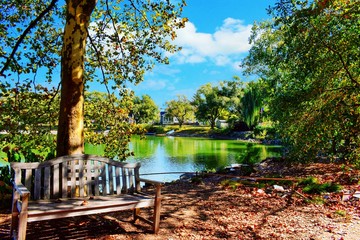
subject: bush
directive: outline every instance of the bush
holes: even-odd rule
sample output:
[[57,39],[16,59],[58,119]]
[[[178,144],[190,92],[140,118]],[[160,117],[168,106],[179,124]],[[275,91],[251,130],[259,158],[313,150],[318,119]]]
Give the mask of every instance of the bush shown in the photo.
[[0,208],[10,208],[11,204],[11,201],[10,201],[12,194],[11,177],[10,170],[8,166],[6,166],[1,168],[0,169],[0,205],[1,207]]
[[298,185],[303,186],[303,191],[304,193],[315,194],[319,194],[327,192],[337,192],[341,190],[342,189],[341,185],[340,185],[333,183],[328,182],[321,184],[317,182],[319,181],[315,178],[313,177],[309,177],[305,179],[301,181],[300,181]]
[[165,128],[162,126],[147,125],[145,128],[148,133],[152,133],[161,134],[165,133]]
[[257,138],[264,139],[276,139],[276,129],[274,127],[270,126],[261,126],[259,125],[254,128],[254,133]]

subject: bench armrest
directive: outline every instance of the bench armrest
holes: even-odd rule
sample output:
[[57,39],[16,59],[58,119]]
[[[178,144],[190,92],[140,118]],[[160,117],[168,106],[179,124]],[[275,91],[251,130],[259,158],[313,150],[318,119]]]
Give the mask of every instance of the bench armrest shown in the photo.
[[139,178],[139,181],[142,182],[154,185],[156,186],[157,185],[164,185],[164,182],[153,180],[141,178]]
[[17,184],[16,185],[13,181],[13,185],[14,191],[16,191],[21,197],[25,197],[30,195],[30,191],[22,184],[21,183]]

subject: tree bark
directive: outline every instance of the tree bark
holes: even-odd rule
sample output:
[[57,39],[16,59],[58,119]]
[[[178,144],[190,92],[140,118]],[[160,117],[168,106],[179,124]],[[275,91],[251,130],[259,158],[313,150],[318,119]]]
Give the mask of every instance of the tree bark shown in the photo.
[[97,0],[66,0],[67,11],[66,16],[66,24],[64,30],[61,69],[61,97],[59,119],[57,139],[57,156],[80,153],[84,153],[84,110],[83,106],[84,102],[84,63],[86,47],[86,41],[88,34],[87,28],[90,22],[90,17],[96,5]]

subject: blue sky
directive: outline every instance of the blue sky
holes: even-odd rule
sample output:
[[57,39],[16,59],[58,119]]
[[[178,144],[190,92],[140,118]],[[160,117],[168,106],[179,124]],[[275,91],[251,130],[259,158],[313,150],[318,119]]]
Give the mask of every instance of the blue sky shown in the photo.
[[241,70],[238,66],[241,59],[246,56],[250,47],[248,41],[252,24],[270,18],[267,14],[266,8],[270,5],[274,5],[275,0],[187,0],[187,6],[184,8],[183,17],[190,19],[185,28],[178,31],[178,37],[174,42],[184,49],[170,57],[170,65],[157,65],[152,72],[146,73],[144,81],[137,86],[131,86],[137,96],[148,94],[156,103],[161,108],[165,108],[166,101],[176,99],[178,95],[184,95],[191,99],[195,92],[203,85],[209,82],[214,83],[224,80],[231,80],[235,75],[240,77],[245,82],[254,79],[242,77]]

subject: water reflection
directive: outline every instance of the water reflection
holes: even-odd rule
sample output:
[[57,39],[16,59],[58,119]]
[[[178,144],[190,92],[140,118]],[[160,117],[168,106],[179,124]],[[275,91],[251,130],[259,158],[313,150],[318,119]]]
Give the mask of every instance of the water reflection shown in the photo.
[[[137,136],[133,136],[129,147],[134,152],[134,156],[128,159],[129,162],[141,162],[142,166],[140,170],[142,174],[172,172],[191,172],[207,170],[214,170],[235,163],[240,163],[244,162],[249,163],[257,162],[272,156],[280,156],[281,146],[272,146],[257,144],[249,144],[234,140],[217,140],[201,138],[162,137],[147,136],[144,140]],[[179,178],[180,174],[162,175],[149,175],[145,178],[164,181],[171,181]],[[97,146],[86,145],[86,153],[93,154],[103,154],[103,147]]]
[[[187,172],[209,170],[217,169],[221,167],[227,166],[233,163],[252,162],[257,162],[272,156],[279,156],[281,148],[278,146],[270,146],[258,144],[248,144],[234,140],[216,140],[200,138],[163,137],[162,137],[148,136],[145,140],[138,137],[133,137],[130,147],[134,152],[135,156],[129,159],[129,161],[138,161],[142,162],[141,173],[181,172]],[[179,174],[173,175],[166,175],[148,176],[152,179],[167,181],[177,179]]]

